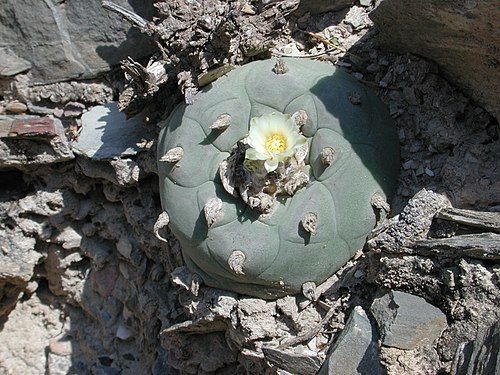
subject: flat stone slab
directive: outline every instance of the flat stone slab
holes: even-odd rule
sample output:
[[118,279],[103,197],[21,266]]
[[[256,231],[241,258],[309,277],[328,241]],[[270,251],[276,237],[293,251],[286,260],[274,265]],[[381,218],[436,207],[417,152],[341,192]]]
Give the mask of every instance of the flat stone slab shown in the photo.
[[117,103],[110,103],[105,105],[92,107],[89,111],[83,114],[81,119],[82,123],[82,130],[77,141],[72,143],[72,147],[75,153],[86,156],[95,160],[108,160],[117,158],[121,156],[130,156],[144,150],[137,145],[142,139],[152,139],[151,130],[150,126],[144,123],[144,115],[140,114],[127,120],[124,113],[120,112],[117,107]]
[[0,50],[0,77],[7,77],[12,76],[30,69],[32,65],[29,61],[19,57],[9,48],[1,47]]
[[378,7],[369,14],[379,31],[377,38],[383,46],[399,53],[415,53],[439,64],[440,72],[465,92],[469,97],[483,106],[498,119],[500,118],[500,107],[497,102],[500,95],[500,70],[498,66],[500,43],[498,23],[500,16],[500,8],[497,1],[464,1],[425,0],[408,2],[394,1],[385,1],[377,2]]
[[0,116],[0,169],[4,168],[21,167],[31,165],[38,165],[62,162],[73,159],[74,155],[64,134],[64,128],[60,120],[47,117],[29,116]]
[[423,298],[407,293],[396,291],[391,291],[381,297],[374,300],[371,308],[371,312],[377,322],[383,346],[395,347],[406,350],[411,350],[417,347],[431,344],[440,336],[442,332],[447,326],[446,317],[441,310],[425,301]]
[[375,329],[372,326],[365,312],[361,306],[356,306],[349,317],[345,327],[335,343],[330,350],[329,356],[323,364],[318,374],[319,375],[367,374],[376,375],[384,373],[380,364],[377,341],[374,334]]
[[304,353],[290,351],[286,351],[274,348],[268,348],[264,347],[262,350],[267,361],[280,368],[293,374],[310,375],[315,375],[320,367],[319,363],[320,363],[319,359],[315,356]]
[[[0,25],[0,76],[11,76],[30,69],[30,84],[41,84],[72,79],[92,78],[118,64],[128,56],[137,59],[151,54],[153,45],[148,37],[133,27],[119,16],[103,9],[99,0],[58,1],[52,0],[41,1],[37,0],[1,0],[0,5],[0,14],[3,15]],[[146,19],[151,19],[155,12],[151,1],[135,0],[114,0],[114,3],[133,11]]]
[[457,349],[453,363],[451,374],[456,375],[466,375],[473,374],[477,375],[500,374],[500,323],[498,322],[488,327],[483,327],[479,329],[475,338],[471,341],[462,343]]

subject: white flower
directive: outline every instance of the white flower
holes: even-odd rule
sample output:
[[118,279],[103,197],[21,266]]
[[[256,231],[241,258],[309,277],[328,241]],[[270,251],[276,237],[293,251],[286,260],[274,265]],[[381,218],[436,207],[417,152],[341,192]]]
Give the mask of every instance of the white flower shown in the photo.
[[303,135],[299,134],[297,127],[289,115],[278,113],[272,113],[258,117],[252,118],[250,122],[250,130],[246,141],[250,148],[246,150],[246,159],[264,161],[264,166],[267,172],[273,172],[278,166],[279,162],[282,162],[294,155],[298,148],[305,144],[307,140]]

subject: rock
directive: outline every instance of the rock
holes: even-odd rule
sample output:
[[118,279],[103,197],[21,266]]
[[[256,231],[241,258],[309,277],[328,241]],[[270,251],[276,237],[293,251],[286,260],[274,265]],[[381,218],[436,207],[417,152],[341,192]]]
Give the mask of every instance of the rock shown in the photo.
[[8,113],[17,114],[25,113],[28,109],[27,105],[18,101],[14,101],[9,103],[5,106],[5,109]]
[[174,373],[172,368],[169,365],[169,357],[167,351],[160,347],[158,350],[158,355],[156,360],[152,369],[152,375],[161,375]]
[[28,61],[16,55],[10,48],[6,47],[0,47],[0,77],[7,77],[12,76],[30,69],[32,64]]
[[119,159],[113,160],[110,163],[113,168],[115,172],[116,179],[118,184],[122,186],[128,185],[132,185],[139,181],[140,168],[137,163],[129,159]]
[[474,340],[461,344],[457,350],[452,366],[451,374],[456,375],[476,374],[474,375],[500,374],[500,369],[499,351],[500,345],[500,324],[498,322],[488,327],[484,327],[479,330]]
[[355,1],[353,0],[301,0],[298,7],[297,12],[301,14],[309,12],[311,14],[316,14],[333,11],[337,11],[345,8],[355,3]]
[[82,114],[85,109],[85,105],[81,103],[77,102],[68,102],[64,107],[64,111],[63,113],[64,117],[78,117]]
[[35,245],[36,241],[34,238],[25,236],[20,230],[12,231],[2,231],[0,233],[0,280],[7,280],[12,283],[21,285],[28,282],[33,275],[34,269],[39,260],[43,256],[39,252],[35,251]]
[[127,340],[134,335],[133,334],[133,333],[129,328],[122,324],[120,324],[117,329],[116,333],[116,337],[120,339],[121,340]]
[[[169,358],[169,365],[170,365],[184,374],[197,374],[216,373],[216,371],[236,361],[237,353],[228,349],[224,333],[218,332],[201,335],[177,335],[169,336],[168,340],[161,341],[163,348],[167,351]],[[228,372],[231,373],[242,373],[240,372]],[[178,373],[177,371],[172,373]]]
[[295,352],[279,350],[280,349],[262,347],[262,350],[267,361],[279,368],[289,372],[304,375],[315,375],[318,371],[320,362],[315,352],[309,353],[302,353],[298,350],[295,350]]
[[62,356],[49,352],[48,354],[46,374],[51,375],[61,375],[68,374],[71,370],[72,364],[72,360],[71,356]]
[[[110,83],[97,80],[88,80],[84,81],[59,82],[52,84],[37,86],[24,86],[16,85],[19,90],[20,99],[27,103],[31,112],[36,113],[52,113],[58,117],[63,115],[62,109],[57,107],[54,109],[46,107],[46,99],[50,97],[50,102],[56,104],[64,104],[70,102],[81,102],[90,105],[97,105],[109,103],[113,100],[113,89]],[[31,103],[40,103],[40,105],[28,104]]]
[[472,234],[458,235],[447,238],[429,239],[420,241],[414,245],[412,249],[408,249],[404,252],[427,256],[455,258],[471,257],[470,258],[489,260],[498,262],[500,259],[500,234],[490,233],[481,233],[479,234]]
[[55,239],[55,243],[61,244],[62,248],[67,250],[79,248],[81,245],[83,236],[81,232],[69,225],[64,228],[60,232]]
[[318,374],[319,375],[350,374],[368,374],[375,375],[383,373],[379,357],[376,338],[374,336],[375,331],[362,307],[356,306],[349,317],[345,327],[335,343],[330,350],[330,354],[322,366]]
[[345,17],[344,21],[347,25],[351,26],[353,30],[359,30],[366,27],[371,23],[364,8],[357,6],[353,6],[348,12]]
[[[2,17],[0,23],[0,39],[3,47],[0,53],[0,70],[2,75],[12,75],[29,69],[31,64],[32,83],[46,83],[74,78],[91,78],[117,64],[129,55],[135,59],[145,56],[152,51],[146,37],[117,15],[109,13],[102,8],[100,0],[89,0],[64,2],[52,0],[41,2],[34,0],[26,0],[21,3],[15,0],[8,0],[0,2],[0,13]],[[151,18],[153,11],[152,3],[139,0],[128,1],[120,0],[114,2],[135,11],[146,18]]]
[[92,107],[88,112],[84,113],[81,119],[82,123],[82,130],[77,140],[71,145],[74,151],[95,160],[104,160],[117,158],[121,156],[127,156],[134,155],[143,150],[137,144],[148,135],[151,131],[144,123],[144,115],[140,114],[127,120],[126,115],[118,110],[116,103],[110,103],[105,105]]
[[399,252],[405,247],[410,247],[415,242],[426,238],[436,213],[445,208],[451,207],[451,203],[445,195],[436,193],[430,190],[422,189],[412,198],[399,216],[389,224],[387,228],[379,235],[368,241],[368,245],[371,249],[376,248],[388,252]]
[[421,346],[432,344],[441,334],[443,330],[447,327],[446,317],[439,309],[428,303],[422,298],[411,294],[397,291],[391,291],[381,297],[374,300],[371,311],[378,325],[382,343],[385,346],[394,347],[406,350],[411,350]]
[[[177,286],[191,292],[182,294],[183,308],[189,315],[191,319],[171,326],[163,330],[160,334],[164,337],[172,337],[180,333],[196,334],[221,331],[225,331],[231,319],[231,315],[237,303],[236,294],[212,288],[202,288],[192,279],[197,277],[193,274],[187,273],[187,267],[180,267],[172,272],[172,282]],[[195,294],[193,289],[197,289]],[[217,300],[217,303],[212,303]]]
[[116,247],[119,253],[127,259],[130,259],[133,248],[131,243],[127,236],[121,236],[116,245]]
[[412,3],[384,0],[370,15],[380,32],[379,37],[383,46],[399,53],[409,52],[421,55],[438,63],[443,73],[473,99],[482,105],[496,117],[500,119],[500,107],[497,102],[500,95],[500,30],[497,26],[500,18],[500,9],[497,2],[492,0],[478,1],[464,1],[426,0]]
[[34,238],[25,236],[19,228],[13,231],[6,231],[0,228],[0,317],[7,314],[11,311],[22,296],[24,291],[29,288],[29,283],[34,274],[36,265],[42,257],[41,253],[35,251],[36,240]]
[[[50,355],[48,348],[50,340],[65,330],[65,320],[61,319],[60,311],[47,303],[48,292],[42,295],[36,293],[29,298],[25,298],[17,303],[16,307],[3,322],[0,332],[0,374],[61,374],[61,372],[49,372],[47,360]],[[72,360],[72,355],[67,357]]]
[[[277,325],[274,317],[276,314],[276,302],[267,302],[261,299],[251,298],[240,298],[235,313],[239,321],[230,322],[234,325],[230,333],[233,340],[237,342],[242,339],[246,339],[248,342],[260,339],[284,336],[283,327]],[[244,335],[240,334],[244,331]]]
[[52,138],[62,134],[63,130],[60,122],[59,122],[47,117],[25,116],[0,116],[0,137],[3,138]]
[[59,120],[46,117],[28,116],[0,116],[0,168],[13,167],[19,167],[27,165],[35,165],[62,162],[75,158],[71,150],[64,134],[64,128]]

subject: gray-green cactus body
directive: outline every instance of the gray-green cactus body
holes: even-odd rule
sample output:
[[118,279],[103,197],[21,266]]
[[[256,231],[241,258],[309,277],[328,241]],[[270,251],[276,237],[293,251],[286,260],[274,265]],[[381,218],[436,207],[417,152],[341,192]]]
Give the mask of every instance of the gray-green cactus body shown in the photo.
[[[275,298],[300,291],[305,282],[321,283],[344,265],[362,245],[375,223],[375,214],[370,202],[375,193],[387,198],[394,191],[399,170],[399,147],[395,127],[386,109],[376,96],[350,76],[328,64],[301,59],[284,59],[288,72],[278,75],[273,70],[276,60],[253,62],[231,72],[200,93],[193,105],[179,105],[168,118],[159,138],[158,156],[162,157],[170,150],[181,147],[183,154],[178,161],[159,162],[160,188],[163,209],[170,215],[170,229],[180,241],[184,258],[188,266],[202,277],[207,285],[264,298]],[[308,158],[310,182],[293,196],[279,198],[278,207],[272,215],[264,218],[224,190],[218,174],[219,163],[227,157],[237,142],[248,135],[250,118],[276,111],[291,114],[304,109],[309,119],[302,129],[310,145]],[[205,213],[205,206],[210,199],[218,214],[209,227]],[[223,127],[212,126],[221,117],[225,121]],[[315,219],[313,231],[303,221]]]

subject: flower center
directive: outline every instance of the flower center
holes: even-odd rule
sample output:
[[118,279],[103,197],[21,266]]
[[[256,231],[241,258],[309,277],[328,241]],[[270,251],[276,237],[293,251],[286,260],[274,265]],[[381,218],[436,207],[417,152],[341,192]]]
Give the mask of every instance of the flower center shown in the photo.
[[285,150],[287,146],[286,139],[285,137],[279,134],[273,134],[273,135],[267,138],[265,145],[266,150],[273,153],[281,153]]

